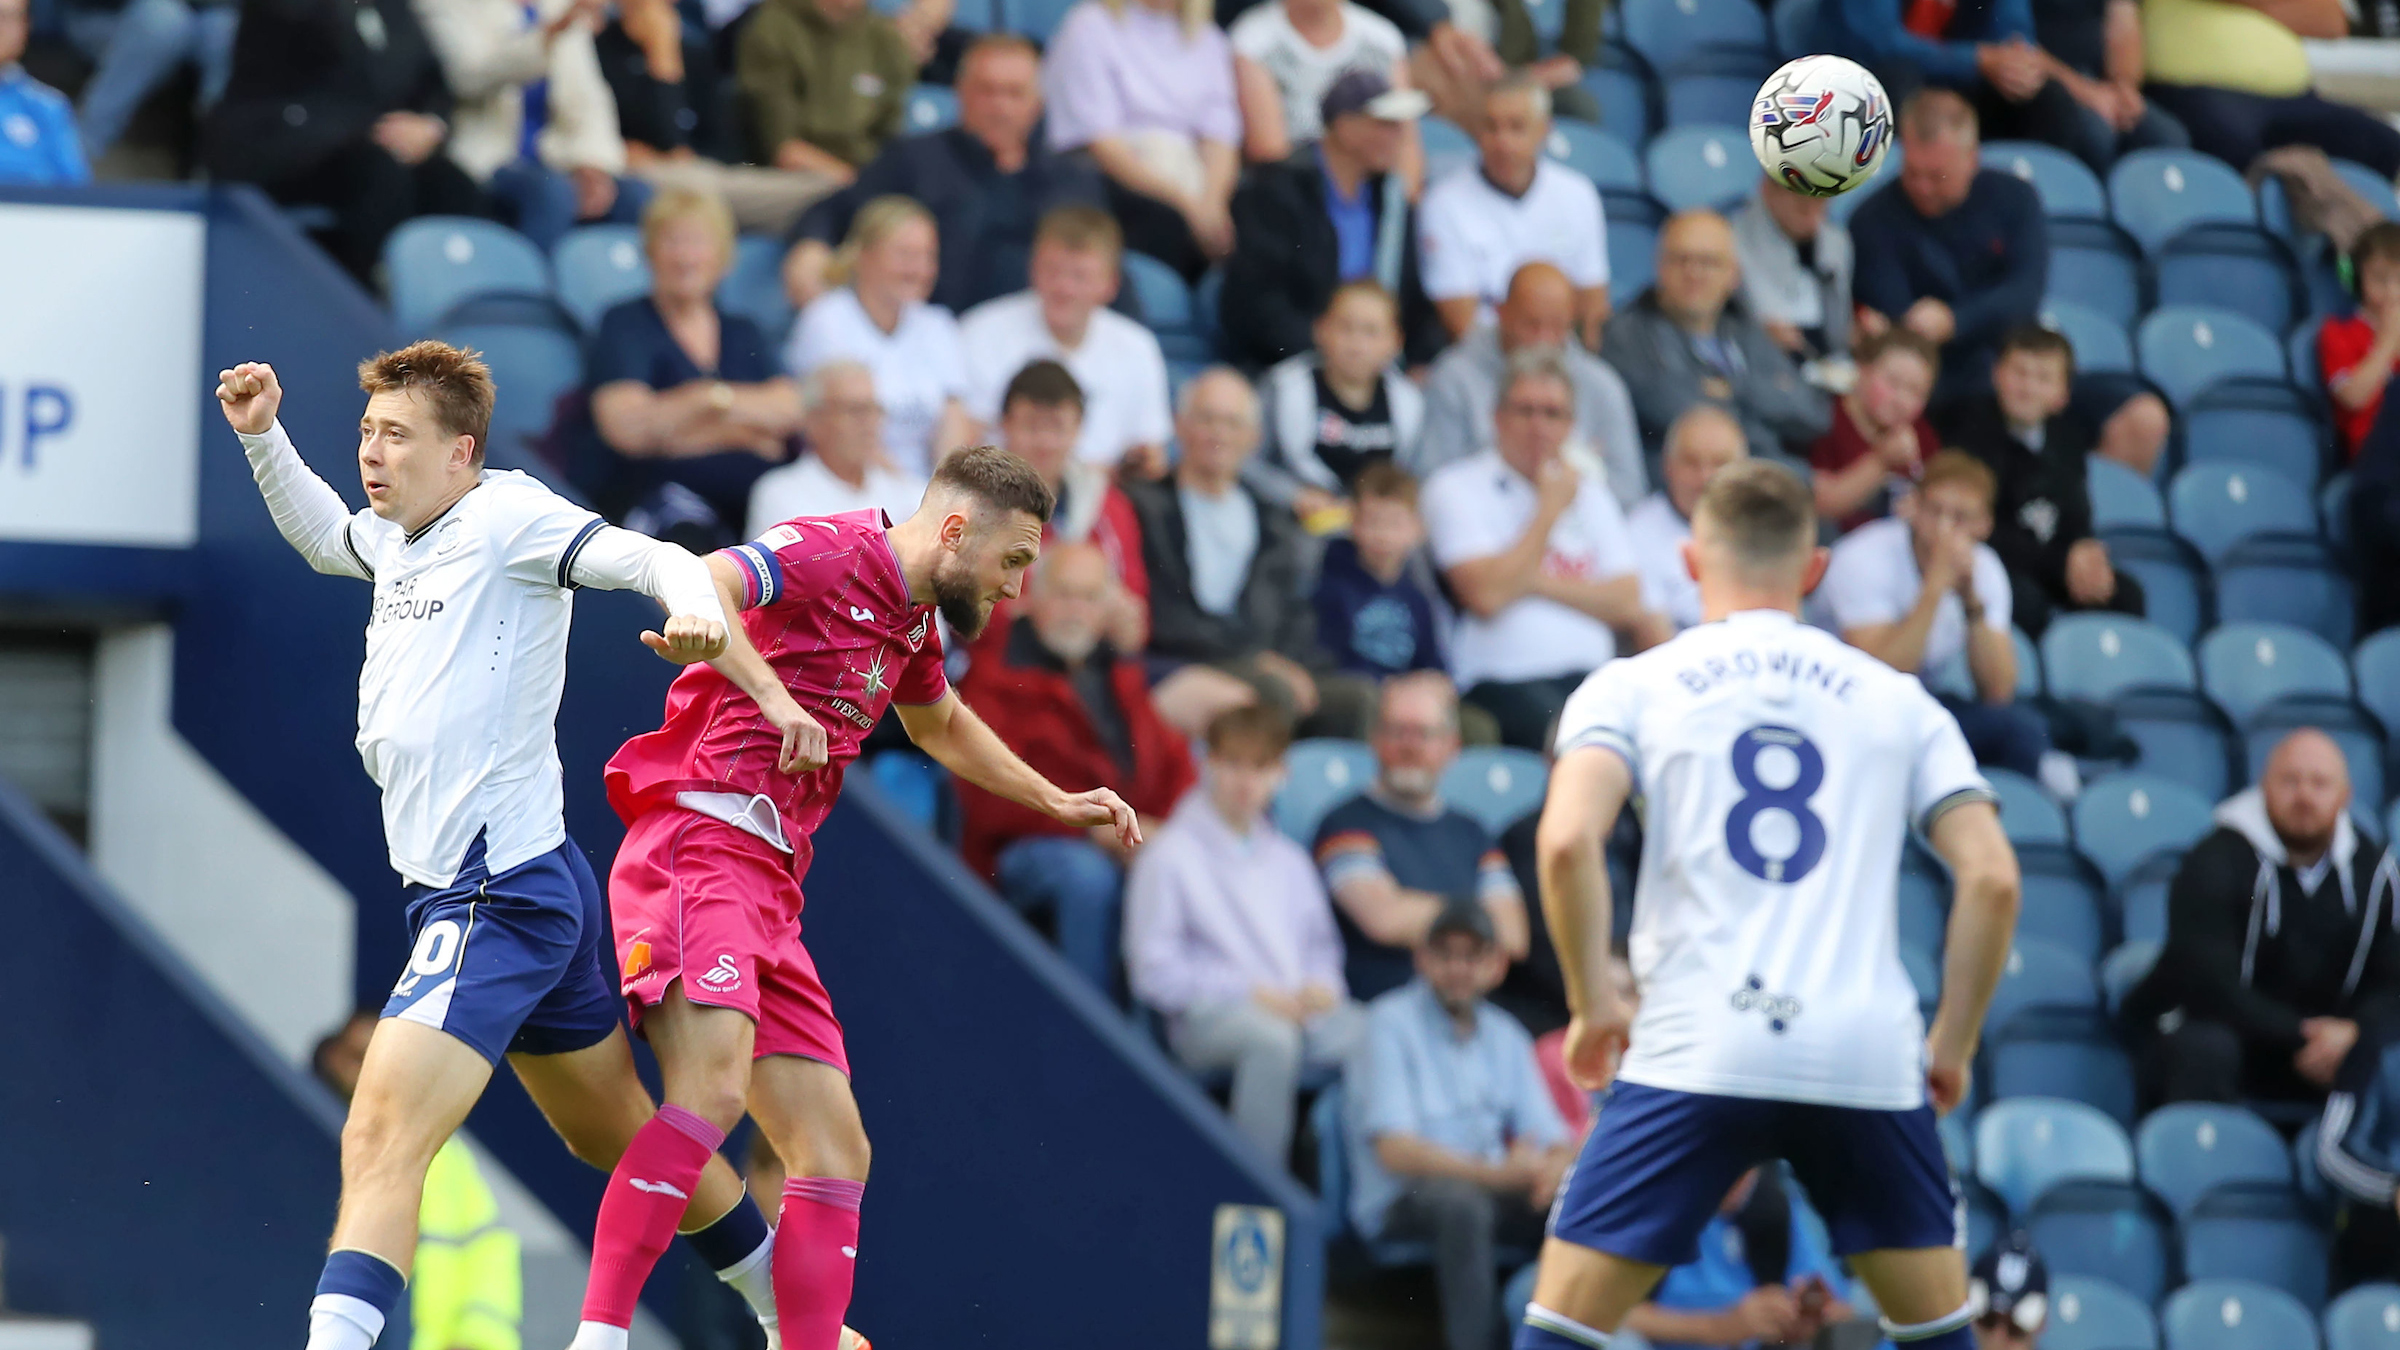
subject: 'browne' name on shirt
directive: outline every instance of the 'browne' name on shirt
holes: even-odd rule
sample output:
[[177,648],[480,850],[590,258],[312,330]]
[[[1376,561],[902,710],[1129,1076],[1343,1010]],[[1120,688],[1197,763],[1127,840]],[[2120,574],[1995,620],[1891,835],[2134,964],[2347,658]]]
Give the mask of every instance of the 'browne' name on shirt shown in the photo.
[[1848,701],[1857,686],[1855,676],[1820,659],[1784,650],[1769,651],[1763,658],[1759,653],[1745,649],[1724,658],[1712,657],[1676,672],[1677,681],[1692,694],[1702,694],[1734,679],[1754,679],[1763,674],[1790,679],[1797,685],[1817,687],[1841,701]]
[[420,576],[411,576],[395,584],[388,595],[380,596],[374,603],[370,626],[408,620],[428,620],[437,616],[446,606],[441,598],[420,598],[417,593]]

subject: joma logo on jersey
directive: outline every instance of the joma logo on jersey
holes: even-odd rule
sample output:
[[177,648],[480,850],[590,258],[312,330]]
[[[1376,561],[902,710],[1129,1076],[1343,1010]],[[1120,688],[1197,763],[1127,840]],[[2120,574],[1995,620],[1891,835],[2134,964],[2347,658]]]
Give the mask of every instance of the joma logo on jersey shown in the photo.
[[1789,1023],[1797,1018],[1803,1010],[1802,1001],[1790,996],[1766,992],[1761,978],[1754,975],[1747,978],[1743,986],[1730,994],[1729,1003],[1738,1012],[1758,1011],[1767,1017],[1769,1029],[1779,1035],[1788,1030]]

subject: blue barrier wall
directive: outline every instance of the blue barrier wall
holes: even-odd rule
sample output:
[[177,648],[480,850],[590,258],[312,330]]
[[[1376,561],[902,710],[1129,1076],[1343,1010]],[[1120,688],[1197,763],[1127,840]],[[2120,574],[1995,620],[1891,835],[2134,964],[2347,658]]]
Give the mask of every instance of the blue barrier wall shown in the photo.
[[170,1346],[209,1350],[296,1344],[330,1224],[337,1181],[338,1110],[330,1096],[277,1060],[90,871],[77,849],[15,790],[0,780],[0,922],[15,953],[9,1029],[0,1039],[0,1130],[8,1160],[0,1170],[0,1234],[7,1238],[8,1301],[20,1310],[89,1320],[109,1350]]

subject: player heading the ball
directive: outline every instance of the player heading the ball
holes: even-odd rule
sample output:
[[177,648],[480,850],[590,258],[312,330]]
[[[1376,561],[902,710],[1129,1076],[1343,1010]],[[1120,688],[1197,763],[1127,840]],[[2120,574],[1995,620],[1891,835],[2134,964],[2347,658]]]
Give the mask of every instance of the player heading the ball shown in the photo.
[[[680,549],[610,525],[524,474],[484,467],[494,384],[477,354],[429,340],[371,358],[358,368],[368,402],[360,420],[357,467],[370,507],[355,513],[301,459],[276,417],[284,394],[271,366],[249,362],[221,372],[216,396],[242,443],[277,529],[316,571],[371,581],[374,590],[359,681],[358,752],[379,788],[391,865],[406,880],[412,949],[368,1047],[342,1142],[342,1193],[333,1239],[310,1311],[308,1350],[367,1350],[381,1333],[412,1263],[422,1186],[432,1157],[477,1101],[502,1055],[577,1156],[610,1167],[656,1108],[635,1074],[608,965],[602,896],[581,851],[566,834],[555,730],[575,588],[636,589],[661,603],[668,617],[640,640],[678,665],[717,659],[727,648],[726,612],[704,562]],[[768,1228],[728,1165],[716,1159],[677,1206],[697,1250],[750,1300],[772,1332]]]
[[[1566,703],[1537,844],[1541,889],[1573,1011],[1564,1048],[1569,1075],[1592,1089],[1614,1080],[1557,1207],[1517,1350],[1597,1350],[1670,1268],[1696,1259],[1699,1233],[1739,1175],[1769,1158],[1787,1159],[1827,1221],[1832,1241],[1876,1296],[1890,1339],[1936,1350],[1972,1350],[1960,1209],[1934,1123],[1963,1098],[1982,1022],[2010,947],[2019,896],[2017,864],[1961,731],[1918,681],[1798,620],[1801,599],[1825,570],[1808,488],[1781,466],[1758,460],[1725,469],[1702,493],[1682,556],[1700,591],[1704,622],[1655,649],[1601,666]],[[1896,891],[1902,846],[1912,823],[1925,831],[1955,878],[1941,1003],[1929,1036],[1898,952]],[[1601,845],[1635,794],[1646,797],[1646,835],[1629,953],[1641,997],[1635,1021],[1608,979],[1611,898]]]

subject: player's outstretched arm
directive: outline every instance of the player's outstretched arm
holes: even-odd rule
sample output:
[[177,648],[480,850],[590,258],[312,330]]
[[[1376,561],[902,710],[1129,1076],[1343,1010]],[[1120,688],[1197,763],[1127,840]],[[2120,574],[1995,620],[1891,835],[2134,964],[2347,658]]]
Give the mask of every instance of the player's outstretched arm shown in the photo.
[[226,419],[240,439],[273,520],[282,536],[317,572],[371,579],[371,573],[348,535],[352,514],[337,492],[303,462],[277,420],[282,392],[272,367],[264,363],[245,363],[220,372],[216,393]]
[[1608,1081],[1628,1038],[1631,1014],[1616,991],[1610,972],[1612,901],[1604,857],[1605,842],[1631,793],[1633,780],[1627,763],[1616,751],[1593,744],[1570,748],[1554,765],[1536,842],[1541,902],[1559,958],[1572,1018],[1564,1049],[1566,1070],[1577,1085],[1596,1090]]
[[951,688],[935,703],[922,705],[894,704],[913,743],[954,773],[991,793],[1042,812],[1063,824],[1085,828],[1112,825],[1124,846],[1135,847],[1143,841],[1138,817],[1133,808],[1107,787],[1069,794],[1026,765]]
[[2020,878],[2017,860],[2001,826],[1996,808],[1988,801],[1968,801],[1942,812],[1932,823],[1929,840],[1952,874],[1954,894],[1947,932],[1941,1001],[1928,1037],[1928,1085],[1936,1110],[1945,1113],[1962,1100],[1987,1011],[2011,950],[2020,901]]

